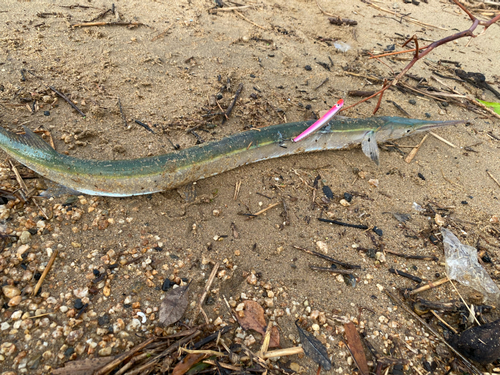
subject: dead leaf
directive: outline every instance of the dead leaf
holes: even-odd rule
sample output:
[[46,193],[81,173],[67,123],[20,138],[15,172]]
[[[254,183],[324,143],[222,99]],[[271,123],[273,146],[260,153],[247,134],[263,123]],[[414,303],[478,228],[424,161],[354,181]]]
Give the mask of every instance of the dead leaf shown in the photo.
[[[247,330],[250,329],[260,333],[264,336],[267,328],[267,324],[265,320],[264,309],[257,302],[249,300],[245,300],[244,303],[245,307],[243,311],[244,315],[242,316],[236,315],[239,323],[243,329]],[[279,340],[280,342],[279,333],[277,327],[273,326],[271,330],[271,335],[270,340],[269,347],[279,347]]]
[[90,358],[82,360],[67,362],[64,367],[52,370],[52,374],[57,375],[92,375],[97,369],[101,368],[116,358],[114,357],[107,357],[103,358]]
[[183,375],[188,371],[190,370],[192,366],[204,359],[207,356],[203,353],[190,353],[181,361],[176,365],[172,372],[172,375]]
[[305,354],[318,364],[326,371],[330,370],[332,366],[331,362],[329,359],[327,351],[323,344],[311,334],[304,330],[298,325],[296,320],[295,324],[298,330],[303,349]]
[[366,357],[362,343],[358,332],[355,326],[352,322],[344,324],[345,331],[345,335],[347,342],[349,348],[351,352],[357,366],[360,371],[361,375],[368,375],[369,373]]
[[178,321],[183,315],[188,305],[188,296],[187,292],[189,285],[178,287],[179,288],[172,289],[167,293],[161,304],[159,312],[159,320],[162,325],[168,326]]

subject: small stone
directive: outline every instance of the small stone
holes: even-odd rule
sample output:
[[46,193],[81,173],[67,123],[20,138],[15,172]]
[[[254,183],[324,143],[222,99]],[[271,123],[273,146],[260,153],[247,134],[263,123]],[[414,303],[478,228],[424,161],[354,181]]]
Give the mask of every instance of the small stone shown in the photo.
[[431,116],[429,113],[425,113],[425,116],[428,118],[432,117]]
[[255,274],[253,273],[252,273],[246,278],[246,282],[251,285],[256,285],[257,281],[257,278]]
[[88,288],[86,287],[84,288],[78,288],[73,290],[73,295],[74,293],[75,297],[79,298],[83,299],[81,298],[87,297],[88,293]]
[[350,204],[347,200],[343,199],[341,199],[340,202],[341,205],[345,207],[351,206],[350,205]]
[[290,364],[290,368],[293,372],[298,373],[300,373],[301,368],[300,365],[294,362],[293,362],[291,363]]
[[44,116],[50,116],[50,111],[44,111],[43,114],[44,112]]
[[274,303],[273,298],[265,298],[264,301],[267,307],[271,308],[274,307]]
[[19,236],[19,241],[23,244],[27,244],[31,239],[31,233],[28,231],[23,231],[21,234],[20,238]]
[[6,285],[2,287],[2,291],[5,296],[6,297],[10,299],[21,294],[21,290],[18,288],[14,286],[10,285]]
[[220,210],[214,209],[212,213],[214,214],[212,215],[216,217],[220,216],[221,213]]
[[79,298],[77,299],[76,299],[74,303],[74,307],[79,310],[83,308],[84,305],[81,299]]
[[377,179],[369,179],[368,183],[372,186],[374,187],[378,187],[379,183],[379,180]]
[[110,356],[112,352],[112,347],[105,347],[107,348],[100,349],[98,352],[99,356],[103,357],[108,356]]
[[10,299],[7,305],[11,307],[19,305],[22,299],[21,294]]
[[441,215],[440,214],[436,214],[434,219],[436,224],[441,227],[441,226],[445,225],[445,221]]
[[111,296],[110,295],[111,290],[110,290],[109,286],[105,285],[107,286],[104,286],[103,291],[103,295],[107,297]]
[[410,104],[415,105],[417,104],[416,101],[417,100],[411,99],[409,101]]
[[386,258],[384,253],[382,252],[376,252],[375,257],[375,259],[379,261],[381,263],[382,263],[386,262]]
[[25,245],[21,245],[17,250],[17,254],[18,256],[22,256],[30,247],[29,245],[23,244]]
[[141,326],[141,322],[137,319],[134,318],[126,327],[127,331],[136,331]]
[[493,215],[490,219],[489,221],[494,224],[498,224],[500,221],[498,215]]
[[347,192],[346,191],[343,195],[344,199],[348,202],[350,203],[352,201],[353,195]]
[[21,294],[21,290],[12,285],[6,285],[2,287],[2,291],[5,296],[5,297],[10,298],[17,296]]
[[314,331],[319,331],[320,329],[319,325],[316,323],[311,326],[311,327],[313,330]]
[[23,312],[22,310],[18,310],[16,311],[11,315],[11,319],[15,321],[18,320],[22,317]]
[[313,68],[309,65],[307,65],[303,68],[307,71],[311,71],[312,69]]
[[325,254],[328,254],[328,246],[325,242],[321,241],[317,241],[316,244],[316,246],[318,249],[319,250]]
[[248,335],[244,340],[244,345],[248,347],[253,345],[256,341],[253,335]]

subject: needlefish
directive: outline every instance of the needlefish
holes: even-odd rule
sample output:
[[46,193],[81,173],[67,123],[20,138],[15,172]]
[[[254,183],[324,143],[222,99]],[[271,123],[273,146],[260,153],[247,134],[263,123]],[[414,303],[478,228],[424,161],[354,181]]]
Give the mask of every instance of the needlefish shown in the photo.
[[246,131],[215,141],[161,155],[127,160],[97,160],[81,159],[59,153],[37,135],[25,127],[25,134],[16,134],[0,127],[0,147],[11,157],[42,176],[76,192],[93,195],[120,197],[148,194],[175,188],[252,163],[285,156],[319,151],[347,149],[360,145],[365,155],[378,164],[379,160],[379,149],[377,144],[436,128],[460,123],[464,121],[431,121],[393,117],[377,117],[364,119],[337,117],[329,121],[326,127],[299,142],[291,140],[309,127],[315,121],[304,121],[270,126]]

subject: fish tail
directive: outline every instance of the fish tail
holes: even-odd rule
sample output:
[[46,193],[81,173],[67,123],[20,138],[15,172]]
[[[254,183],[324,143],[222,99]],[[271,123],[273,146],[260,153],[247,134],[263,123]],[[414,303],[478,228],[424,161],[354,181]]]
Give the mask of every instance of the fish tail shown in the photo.
[[20,152],[39,155],[44,154],[53,156],[58,154],[50,145],[28,128],[24,127],[25,134],[17,134],[0,127],[0,147],[4,149],[8,153],[12,152],[16,153]]

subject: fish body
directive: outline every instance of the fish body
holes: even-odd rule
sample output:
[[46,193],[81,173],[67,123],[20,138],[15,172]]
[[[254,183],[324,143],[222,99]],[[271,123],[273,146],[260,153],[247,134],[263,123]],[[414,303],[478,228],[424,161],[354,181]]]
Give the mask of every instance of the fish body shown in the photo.
[[337,117],[329,122],[326,127],[307,138],[295,143],[291,140],[310,126],[314,121],[289,123],[255,129],[229,136],[218,141],[209,142],[179,151],[157,156],[125,160],[98,160],[80,159],[58,153],[39,137],[27,128],[25,134],[15,134],[0,127],[0,147],[11,157],[41,175],[66,187],[85,194],[120,197],[149,194],[179,187],[191,182],[219,174],[251,163],[291,155],[319,151],[346,149],[361,144],[363,152],[378,164],[379,156],[377,142],[385,142],[434,128],[459,123],[463,121],[448,121],[444,122],[417,120],[394,117],[379,117],[364,119],[356,119]]

